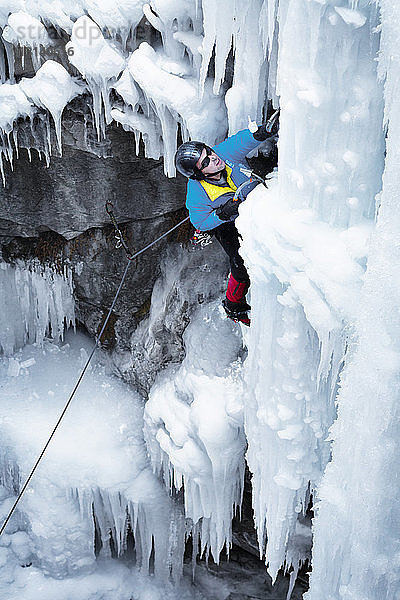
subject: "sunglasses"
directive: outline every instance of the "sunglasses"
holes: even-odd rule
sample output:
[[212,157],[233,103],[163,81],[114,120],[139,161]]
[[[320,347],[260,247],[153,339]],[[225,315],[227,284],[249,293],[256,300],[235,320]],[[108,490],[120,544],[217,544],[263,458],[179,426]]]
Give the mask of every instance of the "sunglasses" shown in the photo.
[[213,152],[213,151],[210,147],[206,146],[204,146],[204,148],[206,151],[206,156],[201,163],[200,168],[201,171],[205,168],[210,164],[210,156]]

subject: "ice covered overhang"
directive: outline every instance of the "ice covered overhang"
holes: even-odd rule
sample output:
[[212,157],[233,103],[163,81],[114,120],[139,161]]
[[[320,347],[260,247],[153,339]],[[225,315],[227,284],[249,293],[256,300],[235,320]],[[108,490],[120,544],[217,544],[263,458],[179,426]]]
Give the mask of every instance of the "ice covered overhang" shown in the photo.
[[[23,116],[31,122],[37,114],[44,122],[37,132],[46,143],[32,143],[32,147],[43,148],[48,162],[50,154],[48,113],[53,117],[57,135],[58,151],[61,152],[61,119],[63,108],[77,95],[85,92],[93,112],[93,126],[99,141],[106,136],[106,127],[114,121],[135,134],[136,152],[139,152],[139,138],[143,138],[146,156],[157,158],[163,154],[165,173],[171,177],[176,174],[173,159],[179,139],[198,138],[210,144],[221,141],[228,131],[234,132],[246,126],[248,117],[260,120],[268,98],[274,96],[273,85],[269,85],[268,72],[273,83],[276,55],[275,11],[268,2],[254,0],[243,7],[232,5],[227,12],[225,2],[187,0],[175,3],[155,0],[147,4],[141,0],[118,1],[112,5],[87,2],[72,5],[63,0],[54,5],[45,3],[20,6],[18,2],[0,12],[0,76],[2,85],[15,85],[23,73],[25,82],[21,89],[31,103],[29,114],[21,111],[7,121],[7,128],[1,127],[2,139],[15,129],[17,116]],[[18,135],[14,133],[14,149],[7,140],[2,141],[1,156],[11,163],[13,151],[18,152]],[[4,120],[1,113],[7,109],[0,106],[0,123]]]

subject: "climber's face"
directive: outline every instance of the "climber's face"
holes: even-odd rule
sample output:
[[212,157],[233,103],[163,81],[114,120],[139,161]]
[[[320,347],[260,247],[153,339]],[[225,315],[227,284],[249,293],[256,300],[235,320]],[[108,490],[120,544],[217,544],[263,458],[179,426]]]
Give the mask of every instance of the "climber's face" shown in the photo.
[[225,163],[209,146],[205,146],[202,151],[201,155],[196,165],[199,170],[206,176],[211,176],[221,172],[225,167]]

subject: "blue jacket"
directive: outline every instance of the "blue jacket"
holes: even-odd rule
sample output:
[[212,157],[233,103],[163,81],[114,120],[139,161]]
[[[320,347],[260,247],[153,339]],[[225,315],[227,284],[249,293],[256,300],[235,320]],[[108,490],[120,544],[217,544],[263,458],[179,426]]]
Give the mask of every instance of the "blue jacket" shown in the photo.
[[[227,201],[227,196],[223,194],[214,200],[211,199],[199,181],[189,179],[187,190],[186,206],[189,212],[190,220],[196,229],[203,231],[210,230],[226,222],[218,218],[214,211]],[[214,146],[213,149],[218,156],[223,159],[232,170],[230,177],[235,186],[239,187],[243,182],[248,181],[248,177],[240,171],[240,166],[247,166],[244,162],[245,157],[249,152],[261,143],[255,139],[250,131],[247,129],[238,132],[221,143]],[[257,183],[256,181],[253,185],[246,186],[245,190],[246,196]],[[218,186],[218,181],[214,183]],[[236,217],[231,218],[233,221]]]

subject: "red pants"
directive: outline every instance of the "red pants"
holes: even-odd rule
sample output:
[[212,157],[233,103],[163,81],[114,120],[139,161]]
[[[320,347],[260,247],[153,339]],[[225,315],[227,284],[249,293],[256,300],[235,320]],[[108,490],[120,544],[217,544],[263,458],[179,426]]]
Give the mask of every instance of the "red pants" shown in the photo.
[[249,282],[239,282],[235,279],[231,273],[228,281],[228,285],[226,293],[226,296],[229,301],[237,303],[244,302],[245,300],[245,296],[248,290],[249,286]]
[[231,272],[228,283],[228,287],[226,292],[226,296],[229,301],[236,303],[245,302],[245,296],[248,290],[250,283],[249,277],[242,258],[238,252],[240,245],[238,232],[233,221],[222,224],[212,231],[229,257],[230,261]]

